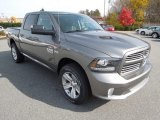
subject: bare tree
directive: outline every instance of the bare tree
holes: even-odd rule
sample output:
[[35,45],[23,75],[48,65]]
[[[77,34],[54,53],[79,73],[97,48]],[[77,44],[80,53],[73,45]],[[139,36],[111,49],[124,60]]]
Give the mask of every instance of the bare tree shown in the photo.
[[84,10],[79,11],[79,13],[89,15],[87,16],[91,16],[100,17],[101,16],[100,11],[98,9],[89,11],[88,9]]
[[149,4],[148,8],[146,12],[146,22],[155,23],[160,23],[160,17],[159,19],[160,13],[160,6],[159,8],[160,4],[160,0],[149,0]]

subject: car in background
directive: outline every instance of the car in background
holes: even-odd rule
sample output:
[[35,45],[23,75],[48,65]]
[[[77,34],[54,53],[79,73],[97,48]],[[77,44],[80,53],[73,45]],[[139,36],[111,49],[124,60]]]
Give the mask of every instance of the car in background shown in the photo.
[[100,24],[103,29],[107,31],[115,31],[115,29],[112,25]]
[[135,30],[136,33],[139,33],[139,30],[144,29],[148,29],[150,27],[145,26],[147,27],[142,27]]
[[159,38],[160,36],[160,27],[157,27],[156,29],[151,32],[153,33],[150,33],[150,36],[152,36],[152,38]]
[[4,31],[4,29],[1,25],[0,27],[0,31]]
[[154,30],[158,27],[160,26],[152,26],[147,28],[141,29],[139,29],[139,34],[144,35],[150,35],[152,32]]

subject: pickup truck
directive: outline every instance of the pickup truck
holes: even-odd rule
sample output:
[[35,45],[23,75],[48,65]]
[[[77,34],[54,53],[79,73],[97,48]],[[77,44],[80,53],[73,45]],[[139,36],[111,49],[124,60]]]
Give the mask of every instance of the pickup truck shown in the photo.
[[95,21],[91,18],[85,15],[73,13],[59,12],[54,12],[41,11],[35,12],[27,13],[22,24],[21,28],[10,29],[8,32],[8,44],[11,48],[11,52],[13,59],[15,63],[19,63],[24,62],[24,58],[27,57],[36,62],[56,72],[57,72],[62,92],[67,99],[71,102],[75,104],[80,104],[88,100],[91,96],[95,96],[102,99],[109,100],[113,100],[124,99],[131,95],[142,88],[148,81],[149,75],[151,69],[151,65],[148,59],[151,48],[149,44],[141,40],[123,34],[115,33],[104,31],[102,27]]

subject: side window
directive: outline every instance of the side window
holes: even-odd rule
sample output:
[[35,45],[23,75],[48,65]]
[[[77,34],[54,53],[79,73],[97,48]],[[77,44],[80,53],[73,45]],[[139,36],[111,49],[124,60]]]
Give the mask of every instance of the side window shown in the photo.
[[155,30],[157,28],[155,27],[151,27],[151,30]]
[[152,30],[155,30],[156,28],[157,27],[153,27]]
[[38,18],[38,14],[31,14],[29,15],[28,15],[25,21],[23,29],[24,28],[26,30],[31,30],[31,26],[36,24]]
[[159,31],[160,29],[160,27],[156,27],[158,28],[154,29]]
[[38,25],[43,25],[46,30],[52,30],[53,29],[53,25],[50,17],[46,14],[41,14],[39,17],[37,24]]

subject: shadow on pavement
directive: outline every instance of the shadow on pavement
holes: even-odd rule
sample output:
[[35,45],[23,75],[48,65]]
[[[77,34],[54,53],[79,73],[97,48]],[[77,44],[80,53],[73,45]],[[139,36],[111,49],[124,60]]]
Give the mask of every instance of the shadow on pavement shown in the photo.
[[160,39],[153,39],[155,40],[151,40],[154,42],[160,42]]
[[101,100],[93,97],[86,103],[82,105],[74,105],[67,101],[63,96],[60,91],[59,87],[57,74],[30,60],[26,59],[27,60],[23,63],[19,64],[14,63],[11,57],[10,52],[11,51],[3,51],[5,52],[0,52],[0,71],[1,77],[5,77],[6,78],[20,91],[27,96],[55,107],[66,109],[77,112],[84,112],[91,111],[100,106],[107,103],[107,101]]

